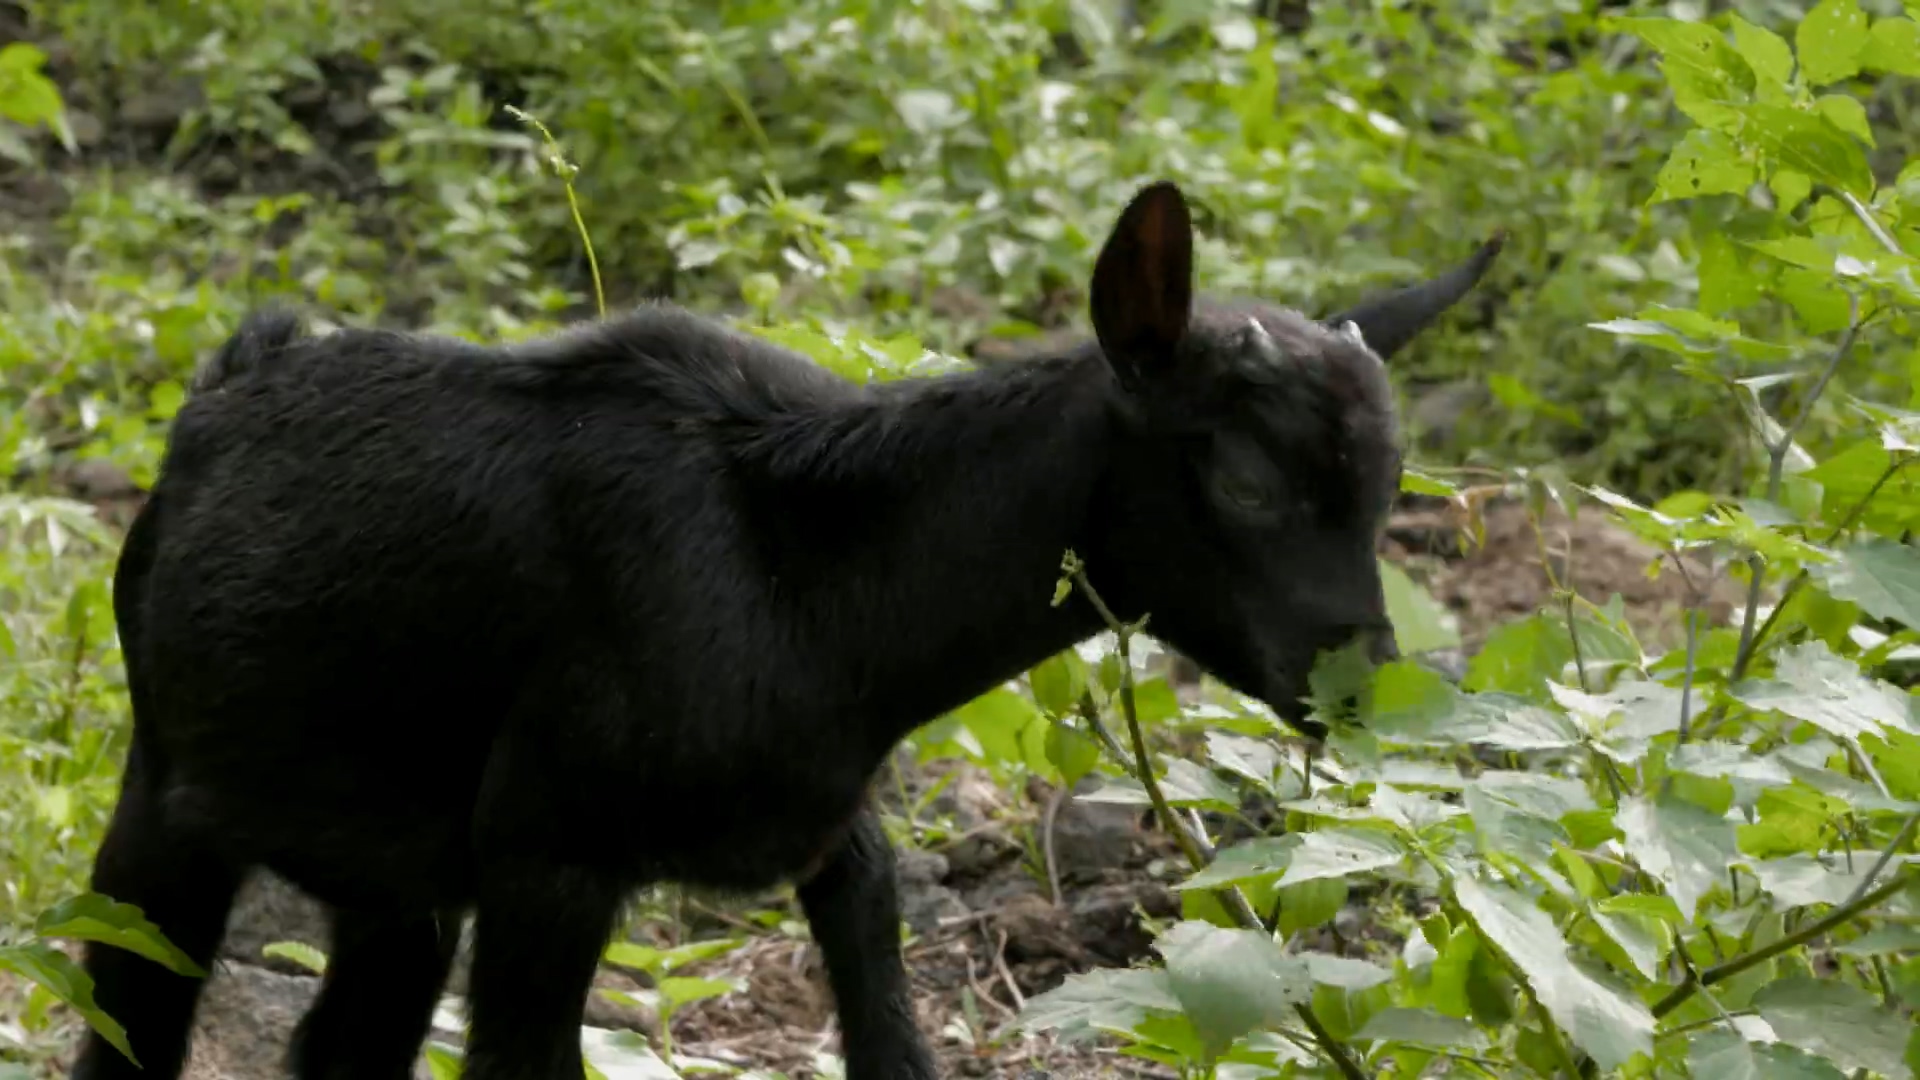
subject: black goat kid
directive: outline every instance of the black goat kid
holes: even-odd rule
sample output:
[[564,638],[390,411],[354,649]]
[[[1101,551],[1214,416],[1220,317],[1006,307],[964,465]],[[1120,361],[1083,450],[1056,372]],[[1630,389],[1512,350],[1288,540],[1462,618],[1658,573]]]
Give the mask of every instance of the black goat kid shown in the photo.
[[[1374,550],[1400,467],[1383,360],[1474,285],[1499,244],[1443,276],[1321,324],[1275,306],[1193,303],[1190,212],[1178,188],[1161,182],[1138,192],[1101,251],[1090,286],[1095,340],[1058,357],[938,378],[856,386],[781,348],[665,305],[504,348],[357,329],[310,338],[287,313],[256,313],[204,368],[176,421],[160,478],[121,552],[114,597],[135,720],[122,793],[93,872],[96,889],[139,906],[191,957],[211,963],[242,873],[264,865],[325,902],[334,915],[330,967],[289,1055],[300,1080],[402,1080],[419,1050],[466,911],[476,915],[467,1074],[470,1080],[579,1080],[583,1002],[600,952],[633,890],[663,880],[745,892],[793,881],[830,975],[851,1080],[926,1080],[935,1070],[908,1003],[891,850],[864,797],[872,774],[910,730],[1100,629],[1084,600],[1049,606],[1064,550],[1075,549],[1108,602],[1220,676],[1294,719],[1315,652],[1369,634],[1379,656],[1393,652]],[[130,952],[95,945],[86,958],[100,1005],[124,1024],[143,1071],[92,1037],[76,1062],[77,1080],[177,1076],[201,986]]]

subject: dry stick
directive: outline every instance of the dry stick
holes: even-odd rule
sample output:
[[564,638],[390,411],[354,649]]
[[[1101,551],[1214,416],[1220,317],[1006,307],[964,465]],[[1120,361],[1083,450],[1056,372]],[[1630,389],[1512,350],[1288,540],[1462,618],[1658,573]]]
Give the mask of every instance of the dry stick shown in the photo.
[[[1688,978],[1652,1007],[1653,1016],[1658,1019],[1672,1012],[1701,989],[1725,980],[1783,953],[1790,951],[1844,924],[1885,900],[1912,882],[1913,874],[1897,877],[1833,910],[1825,917],[1763,947],[1716,965],[1696,974],[1690,968]],[[1871,882],[1869,878],[1862,882],[1863,887]]]
[[1055,828],[1058,811],[1068,789],[1063,786],[1054,791],[1050,797],[1043,816],[1042,834],[1044,861],[1053,905],[1057,907],[1062,903],[1063,896],[1055,849]]
[[[1195,839],[1171,809],[1156,778],[1137,713],[1131,665],[1130,638],[1145,621],[1132,627],[1118,619],[1092,586],[1078,558],[1069,553],[1062,566],[1116,636],[1121,670],[1120,698],[1135,757],[1137,774],[1163,827],[1171,833],[1195,872],[1206,868],[1208,861]],[[1368,1076],[1341,1041],[1328,1030],[1307,1003],[1297,1003],[1292,1006],[1322,1052],[1334,1062],[1346,1080],[1369,1080]],[[1237,888],[1230,886],[1214,891],[1237,921],[1245,928],[1267,933],[1266,927]]]

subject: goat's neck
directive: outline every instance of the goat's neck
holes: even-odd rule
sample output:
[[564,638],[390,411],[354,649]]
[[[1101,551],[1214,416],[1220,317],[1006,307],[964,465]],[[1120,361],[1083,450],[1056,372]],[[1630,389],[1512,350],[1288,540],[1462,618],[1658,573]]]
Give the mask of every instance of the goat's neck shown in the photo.
[[794,599],[805,622],[831,641],[828,683],[848,694],[848,713],[867,716],[877,741],[889,745],[920,724],[1095,632],[1100,627],[1090,605],[1078,595],[1055,607],[1051,601],[1065,551],[1081,542],[1108,459],[1110,378],[1096,353],[879,388],[871,399],[841,414],[813,418],[813,452],[796,457],[793,492],[819,492],[828,504],[783,531],[808,555]]

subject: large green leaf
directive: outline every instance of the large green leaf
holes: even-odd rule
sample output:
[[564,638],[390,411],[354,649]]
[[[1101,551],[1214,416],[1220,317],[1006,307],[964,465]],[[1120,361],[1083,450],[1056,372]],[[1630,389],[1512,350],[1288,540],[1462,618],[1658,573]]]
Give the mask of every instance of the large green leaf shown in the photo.
[[1777,85],[1784,85],[1790,80],[1795,62],[1791,48],[1786,41],[1771,31],[1755,25],[1735,12],[1727,16],[1733,30],[1734,48],[1746,61],[1755,74]]
[[1920,550],[1890,539],[1874,538],[1842,549],[1834,561],[1810,567],[1810,572],[1833,596],[1859,605],[1862,610],[1877,618],[1895,621],[1907,627],[1920,629]]
[[1782,105],[1749,105],[1741,111],[1747,121],[1743,132],[1750,140],[1764,147],[1772,158],[1783,165],[1863,199],[1871,197],[1874,187],[1873,177],[1863,148],[1819,113],[1802,111]]
[[1439,1049],[1465,1049],[1477,1051],[1487,1046],[1487,1037],[1470,1023],[1427,1009],[1401,1008],[1386,1008],[1370,1017],[1354,1036],[1361,1040],[1373,1040]]
[[1019,1016],[1019,1024],[1028,1031],[1053,1030],[1066,1039],[1091,1038],[1105,1032],[1123,1032],[1131,1029],[1153,1012],[1178,1013],[1182,1005],[1173,995],[1166,970],[1156,968],[1104,969],[1068,976],[1058,987],[1030,998]]
[[1381,558],[1379,564],[1388,614],[1394,630],[1397,647],[1401,655],[1412,656],[1431,651],[1457,647],[1461,640],[1452,615],[1423,588],[1412,581],[1398,565]]
[[1773,680],[1747,680],[1733,687],[1731,693],[1750,708],[1777,711],[1807,722],[1844,741],[1882,733],[1883,725],[1898,730],[1912,730],[1906,695],[1888,685],[1865,677],[1854,663],[1835,654],[1822,641],[1814,640],[1792,645],[1779,653]]
[[1484,884],[1464,873],[1455,878],[1456,898],[1484,936],[1508,956],[1525,976],[1545,1008],[1570,1039],[1605,1069],[1619,1068],[1638,1054],[1652,1055],[1654,1019],[1645,1004],[1594,978],[1572,962],[1567,943],[1549,916],[1522,894],[1504,885]]
[[1867,1069],[1895,1080],[1907,1080],[1912,1074],[1904,1059],[1913,1024],[1894,1011],[1881,1007],[1872,994],[1849,982],[1796,975],[1763,986],[1752,997],[1752,1006],[1773,1029],[1780,1040],[1827,1059],[1844,1070]]
[[75,896],[44,911],[36,921],[35,930],[41,936],[97,941],[130,951],[154,961],[179,974],[200,978],[205,978],[206,971],[169,941],[158,927],[147,919],[137,906],[116,901],[99,893],[88,892]]
[[1702,898],[1723,881],[1727,866],[1739,858],[1734,825],[1722,817],[1668,793],[1656,798],[1634,796],[1622,801],[1615,821],[1625,837],[1625,847],[1641,868],[1663,883],[1685,917],[1692,919]]
[[1398,840],[1384,831],[1361,828],[1332,828],[1307,833],[1295,850],[1279,883],[1282,887],[1301,882],[1325,878],[1342,878],[1395,865],[1407,856],[1406,850]]
[[121,1023],[101,1009],[94,999],[92,980],[81,967],[65,954],[41,942],[34,941],[16,945],[0,945],[0,971],[11,972],[37,984],[73,1009],[97,1032],[131,1061],[136,1061]]
[[1685,22],[1671,18],[1609,18],[1602,25],[1637,35],[1662,54],[1661,68],[1673,90],[1676,106],[1698,123],[1712,128],[1730,123],[1735,115],[1729,104],[1746,100],[1754,86],[1754,74],[1745,61],[1730,47],[1719,31],[1703,23]]
[[1860,64],[1868,70],[1882,71],[1908,76],[1920,76],[1920,23],[1911,18],[1895,16],[1878,19],[1873,25],[1868,43],[1859,56]]
[[1743,194],[1758,178],[1755,164],[1741,155],[1740,148],[1725,133],[1705,128],[1695,128],[1687,133],[1675,147],[1656,177],[1650,203],[1718,194]]
[[1815,904],[1840,904],[1846,902],[1865,879],[1865,872],[1873,856],[1863,854],[1856,857],[1854,869],[1848,870],[1845,857],[1837,855],[1822,859],[1806,853],[1798,853],[1775,859],[1755,860],[1749,865],[1764,889],[1784,906],[1803,906]]
[[1210,1056],[1216,1056],[1243,1034],[1294,1017],[1293,1006],[1310,1001],[1313,985],[1307,964],[1299,958],[1287,956],[1267,934],[1251,930],[1227,929],[1188,919],[1172,926],[1154,945],[1165,960],[1168,986],[1188,1018],[1192,1021]]
[[1177,885],[1178,889],[1212,888],[1278,877],[1288,866],[1295,850],[1301,845],[1304,834],[1290,833],[1279,836],[1263,836],[1240,842],[1218,850],[1211,864]]
[[1843,1080],[1844,1075],[1827,1063],[1784,1044],[1752,1044],[1738,1032],[1716,1029],[1691,1038],[1687,1048],[1687,1058],[1693,1080]]
[[1853,76],[1860,71],[1860,55],[1868,40],[1868,20],[1855,0],[1822,0],[1807,13],[1798,26],[1795,41],[1803,78],[1811,86],[1822,86]]

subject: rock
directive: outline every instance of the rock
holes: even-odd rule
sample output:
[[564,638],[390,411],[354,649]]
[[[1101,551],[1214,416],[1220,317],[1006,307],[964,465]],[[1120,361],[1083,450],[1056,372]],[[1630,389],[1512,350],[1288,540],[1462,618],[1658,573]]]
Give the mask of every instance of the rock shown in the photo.
[[156,132],[170,133],[177,127],[188,112],[203,103],[204,96],[200,86],[189,79],[158,80],[149,86],[148,92],[131,98],[121,103],[117,118],[118,124]]
[[[1089,802],[1076,797],[1069,797],[1061,801],[1053,821],[1052,842],[1056,869],[1063,883],[1096,878],[1105,871],[1124,866],[1133,855],[1141,834],[1138,824],[1138,812],[1135,808],[1111,803]],[[1098,789],[1101,783],[1090,776],[1081,779],[1075,790],[1078,795]]]
[[319,980],[315,977],[287,975],[249,964],[218,965],[202,994],[184,1080],[278,1080],[289,1075],[285,1059],[292,1031],[318,992]]
[[968,909],[954,890],[945,884],[949,869],[948,860],[940,854],[915,849],[897,851],[897,879],[902,916],[915,934],[931,932],[943,919],[967,915]]
[[326,907],[270,871],[258,870],[243,885],[229,918],[219,955],[239,963],[262,966],[288,975],[307,974],[309,969],[292,961],[262,956],[264,947],[278,941],[296,941],[326,952],[330,941],[330,927]]

